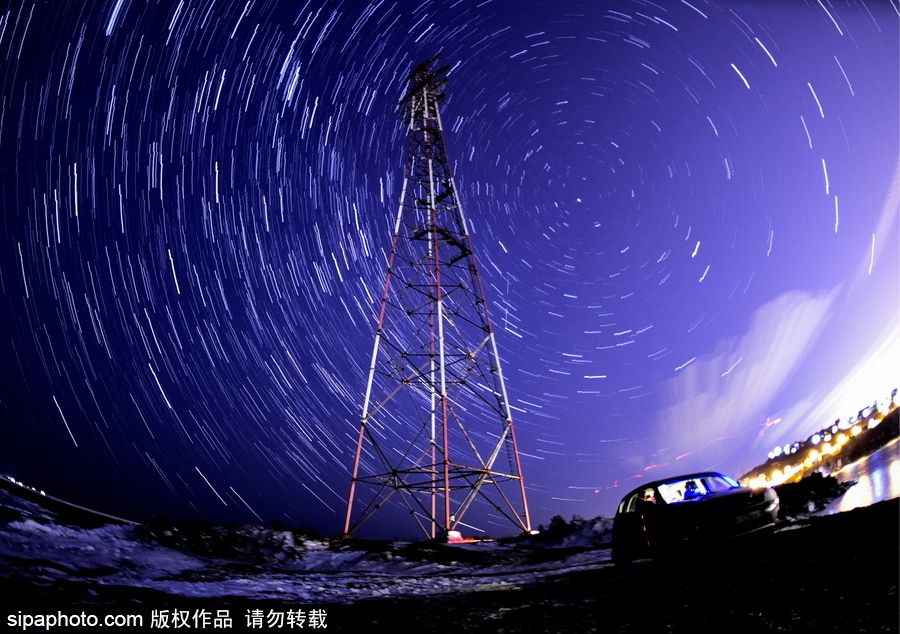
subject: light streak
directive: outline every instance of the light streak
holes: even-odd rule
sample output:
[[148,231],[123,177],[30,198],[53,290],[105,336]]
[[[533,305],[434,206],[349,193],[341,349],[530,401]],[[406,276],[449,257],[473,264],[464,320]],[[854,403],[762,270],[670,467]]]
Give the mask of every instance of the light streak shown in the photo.
[[[242,503],[258,518],[260,522],[264,521],[263,519],[244,499],[231,485],[230,487],[231,491],[235,494]],[[201,472],[201,476],[203,475]]]
[[199,468],[195,466],[196,471],[198,472],[207,484],[224,505],[228,507],[228,504],[216,490],[206,477],[200,470]]
[[761,42],[757,36],[755,40],[763,50],[768,56],[771,61],[772,61],[773,65],[777,67],[778,65],[774,58],[767,48]]
[[816,93],[811,84],[812,83],[806,82],[816,103],[818,107],[821,117],[824,118],[824,114],[822,106]]
[[106,36],[110,36],[115,29],[117,20],[123,6],[124,0],[117,0],[113,8],[107,23],[105,32]]
[[168,254],[170,261],[171,267],[176,288],[177,294],[180,294],[180,290],[175,269],[173,257],[169,248]]
[[53,400],[57,407],[68,432],[74,443],[76,447],[78,447],[77,443],[59,404],[54,394]]
[[739,76],[747,88],[747,89],[751,89],[749,83],[742,73],[741,72],[736,66],[736,65],[732,63],[731,66]]
[[700,10],[686,1],[687,0],[682,0],[682,3],[689,7],[698,13],[703,17],[708,19],[708,16]]
[[173,409],[171,404],[168,399],[154,370],[151,364],[148,363],[148,366],[152,374],[163,397],[169,409]]
[[811,150],[813,146],[811,138],[810,133],[803,115],[800,115],[801,120],[807,137],[809,147]]
[[824,5],[821,0],[817,0],[818,3],[822,8],[831,20],[837,29],[839,34],[843,36],[844,34],[840,27],[833,16]]
[[743,359],[744,358],[741,358],[736,362],[727,370],[720,377],[724,377],[730,373]]
[[839,224],[838,197],[835,194],[834,201],[835,217],[834,232],[836,233],[838,232]]
[[836,56],[834,58],[838,66],[848,85],[849,91],[850,89],[851,96],[855,96],[854,90],[846,73],[843,67]]
[[868,274],[871,275],[874,266],[875,244],[875,233],[872,234],[871,247],[870,263],[869,265]]

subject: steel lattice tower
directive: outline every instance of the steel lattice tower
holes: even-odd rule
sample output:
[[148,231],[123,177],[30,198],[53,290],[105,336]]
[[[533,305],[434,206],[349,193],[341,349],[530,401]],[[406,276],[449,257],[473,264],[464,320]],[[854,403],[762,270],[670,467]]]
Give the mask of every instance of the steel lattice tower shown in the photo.
[[466,222],[449,165],[439,111],[449,66],[435,70],[436,56],[417,67],[408,78],[411,88],[400,103],[409,126],[408,156],[369,371],[352,473],[344,530],[350,535],[391,497],[397,495],[429,538],[455,529],[475,501],[483,502],[523,531],[531,530],[522,470],[497,348]]

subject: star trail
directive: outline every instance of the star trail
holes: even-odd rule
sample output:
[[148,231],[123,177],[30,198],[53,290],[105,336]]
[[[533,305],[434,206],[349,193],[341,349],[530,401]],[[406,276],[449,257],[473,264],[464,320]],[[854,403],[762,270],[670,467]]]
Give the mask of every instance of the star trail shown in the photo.
[[897,353],[900,337],[898,7],[896,0],[752,1],[425,0],[414,3],[327,0],[91,1],[10,1],[0,12],[0,183],[3,214],[0,260],[0,471],[63,498],[136,519],[152,514],[239,522],[279,521],[339,531],[392,229],[406,158],[406,133],[398,107],[411,68],[438,52],[452,67],[442,116],[452,166],[471,231],[503,362],[535,525],[556,516],[610,514],[629,479],[712,468],[737,476],[764,460],[771,446],[800,438],[887,395],[900,378],[887,359]]

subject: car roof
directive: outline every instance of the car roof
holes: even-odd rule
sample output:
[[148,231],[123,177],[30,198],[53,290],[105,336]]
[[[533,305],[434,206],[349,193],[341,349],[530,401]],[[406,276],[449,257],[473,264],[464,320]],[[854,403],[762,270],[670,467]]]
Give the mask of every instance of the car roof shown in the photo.
[[705,477],[725,477],[724,475],[718,472],[700,472],[683,475],[675,476],[644,483],[630,491],[630,492],[623,497],[623,499],[627,498],[637,492],[647,488],[656,487],[659,485],[685,480],[698,479]]

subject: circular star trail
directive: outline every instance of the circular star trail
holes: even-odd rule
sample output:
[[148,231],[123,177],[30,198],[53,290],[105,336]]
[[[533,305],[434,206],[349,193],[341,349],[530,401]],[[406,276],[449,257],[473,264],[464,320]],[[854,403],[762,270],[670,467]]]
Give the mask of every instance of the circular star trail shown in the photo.
[[[388,2],[237,0],[158,2],[110,0],[102,2],[11,2],[0,14],[0,156],[3,215],[0,260],[0,348],[5,367],[0,385],[0,467],[9,475],[63,497],[139,519],[154,514],[222,521],[284,521],[336,532],[343,513],[379,299],[406,157],[406,132],[397,108],[409,70],[438,51],[452,67],[442,115],[451,161],[470,224],[512,401],[533,517],[609,514],[627,479],[712,467],[740,476],[778,443],[804,437],[835,416],[849,416],[894,388],[887,361],[898,339],[898,9],[895,2],[527,1]],[[854,381],[870,375],[866,391],[848,392]]]

